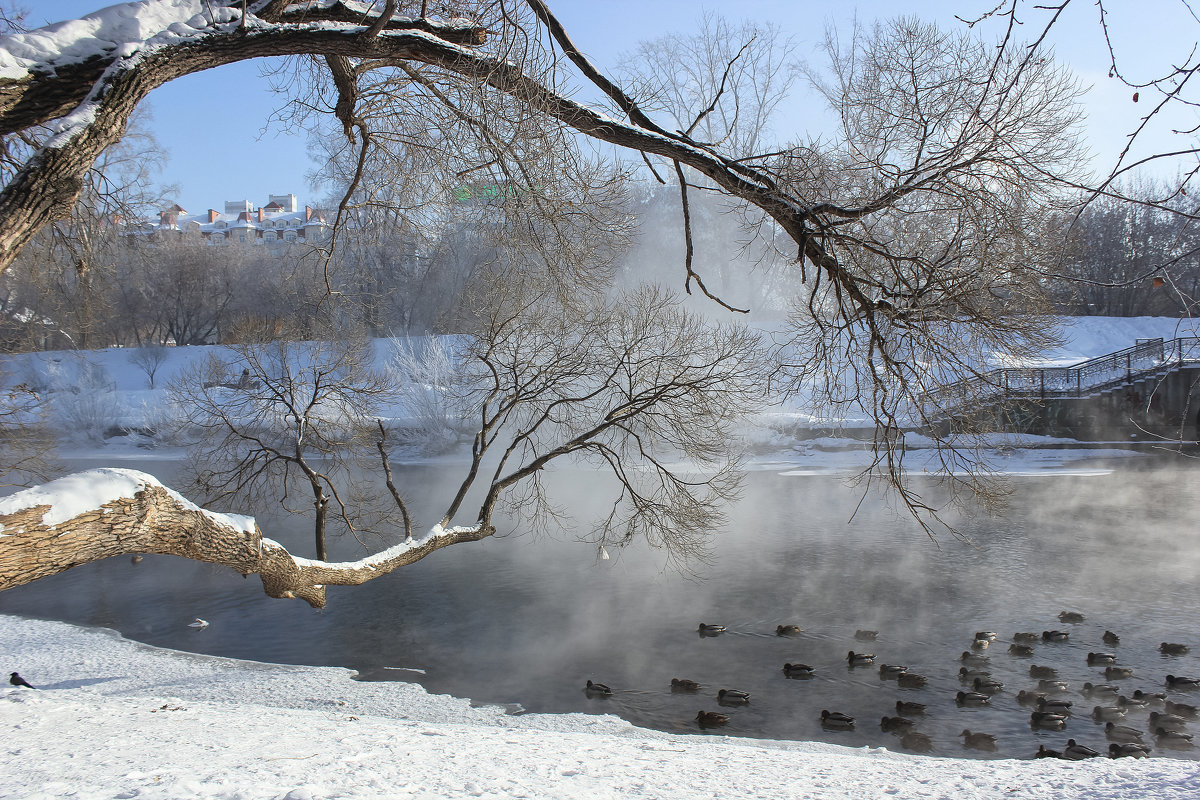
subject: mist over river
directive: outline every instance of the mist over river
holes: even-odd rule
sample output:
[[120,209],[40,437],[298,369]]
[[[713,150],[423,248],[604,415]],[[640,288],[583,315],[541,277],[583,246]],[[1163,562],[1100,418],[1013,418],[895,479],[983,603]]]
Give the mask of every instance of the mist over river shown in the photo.
[[[1200,676],[1200,595],[1195,578],[1200,570],[1200,463],[1177,455],[1127,461],[1087,474],[1047,474],[1011,478],[1012,495],[1003,517],[952,517],[960,536],[940,534],[936,541],[874,495],[856,509],[862,494],[839,477],[750,472],[743,497],[712,541],[711,559],[682,570],[640,542],[601,559],[595,546],[561,535],[502,532],[489,540],[456,546],[361,587],[331,587],[326,610],[266,598],[257,579],[172,557],[113,558],[0,594],[0,611],[111,628],[147,644],[259,661],[351,667],[365,679],[419,682],[429,689],[530,711],[614,713],[639,725],[677,732],[700,732],[694,719],[701,708],[729,714],[723,734],[899,748],[898,736],[879,730],[880,717],[894,714],[897,699],[927,704],[915,727],[933,738],[935,754],[1028,757],[1042,744],[1059,750],[1069,736],[1102,751],[1109,745],[1090,709],[1110,702],[1082,696],[1083,682],[1105,683],[1104,667],[1086,664],[1088,652],[1110,651],[1134,676],[1114,681],[1123,693],[1165,691],[1165,674]],[[1016,693],[1036,688],[1030,664],[1055,667],[1075,711],[1063,732],[1034,731]],[[983,708],[958,707],[960,655],[983,629],[997,633],[984,670],[1005,687]],[[561,469],[551,476],[556,501],[585,533],[607,506],[591,472]],[[432,522],[457,474],[449,468],[421,466],[396,471],[423,524]],[[265,533],[301,555],[311,555],[311,534],[302,519],[259,515]],[[1066,643],[1036,643],[1032,658],[1008,653],[1014,631],[1068,630]],[[879,663],[904,665],[929,679],[924,688],[906,689],[879,675]],[[996,734],[995,754],[965,750],[962,729]],[[825,730],[818,719],[823,708],[856,716],[854,731]],[[722,687],[751,692],[750,704],[722,709],[715,696]],[[1147,744],[1156,744],[1147,720],[1150,709],[1129,711],[1122,723],[1142,730]],[[363,549],[345,536],[331,548],[331,559],[355,558]],[[171,461],[137,463],[170,484],[178,467]],[[816,674],[802,681],[784,677],[784,662],[811,664]],[[1189,643],[1193,652],[1168,658],[1157,650],[1162,641]],[[612,698],[589,697],[583,690],[588,679],[612,686]],[[849,650],[875,653],[877,665],[848,667]],[[672,677],[698,681],[697,694],[670,691]],[[712,638],[698,635],[699,622],[726,625],[728,632]],[[1196,750],[1155,747],[1154,754],[1194,759]],[[1197,704],[1200,693],[1172,691],[1169,699]],[[1063,610],[1081,612],[1083,623],[1059,622]],[[856,640],[858,629],[878,630],[877,641]],[[776,636],[778,625],[798,625],[797,636]],[[1121,636],[1116,647],[1101,642],[1106,629]],[[187,627],[196,616],[211,623],[203,631]]]

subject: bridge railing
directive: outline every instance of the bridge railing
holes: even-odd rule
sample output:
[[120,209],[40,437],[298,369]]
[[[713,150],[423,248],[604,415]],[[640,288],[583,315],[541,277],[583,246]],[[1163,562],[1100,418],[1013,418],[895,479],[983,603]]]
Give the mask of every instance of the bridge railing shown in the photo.
[[943,387],[926,395],[927,401],[946,413],[965,407],[986,405],[1008,397],[1019,398],[1081,397],[1192,363],[1200,363],[1200,337],[1193,336],[1171,339],[1141,339],[1132,347],[1081,362],[1069,367],[1027,368],[1001,368]]

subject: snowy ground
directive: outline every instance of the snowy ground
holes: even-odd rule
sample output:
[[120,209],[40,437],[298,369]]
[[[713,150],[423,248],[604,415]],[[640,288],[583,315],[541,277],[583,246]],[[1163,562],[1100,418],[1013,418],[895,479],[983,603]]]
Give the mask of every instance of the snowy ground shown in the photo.
[[452,797],[517,798],[884,798],[1172,798],[1200,797],[1200,763],[1171,759],[1094,759],[1087,762],[943,759],[822,744],[676,735],[640,729],[610,715],[511,715],[401,683],[361,683],[343,669],[266,665],[153,649],[100,630],[0,616],[0,649],[5,673],[17,670],[39,689],[0,688],[0,727],[5,741],[0,756],[0,798],[271,798],[282,799]]

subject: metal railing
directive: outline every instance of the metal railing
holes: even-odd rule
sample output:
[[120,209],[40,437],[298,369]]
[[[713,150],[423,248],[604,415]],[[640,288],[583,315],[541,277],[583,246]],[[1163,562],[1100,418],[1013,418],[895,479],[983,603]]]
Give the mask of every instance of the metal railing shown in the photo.
[[1132,347],[1081,362],[1069,367],[1037,368],[1000,368],[941,388],[927,395],[927,400],[946,414],[967,406],[983,406],[1005,399],[1080,398],[1150,377],[1160,375],[1200,362],[1200,336],[1171,339],[1141,339]]

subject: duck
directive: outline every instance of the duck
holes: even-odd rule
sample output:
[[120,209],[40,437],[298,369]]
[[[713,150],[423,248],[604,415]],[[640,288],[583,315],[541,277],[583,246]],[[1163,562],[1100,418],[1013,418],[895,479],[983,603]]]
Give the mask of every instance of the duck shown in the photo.
[[1134,672],[1132,667],[1110,665],[1105,668],[1105,676],[1108,680],[1129,678],[1133,676]]
[[907,671],[908,667],[900,665],[883,664],[879,666],[879,674],[883,677],[895,677]]
[[1064,631],[1056,630],[1047,630],[1042,632],[1042,640],[1048,642],[1061,642],[1069,640],[1069,633]]
[[703,636],[715,636],[721,634],[727,630],[726,626],[717,624],[708,624],[701,622],[698,627],[698,632]]
[[976,692],[967,692],[959,691],[956,695],[956,703],[960,706],[978,706],[988,704],[990,699],[988,695]]
[[800,663],[785,663],[783,667],[783,671],[787,677],[812,677],[816,669],[813,666]]
[[776,632],[776,636],[785,636],[796,635],[802,633],[802,629],[798,626],[793,624],[787,625],[777,625]]
[[897,676],[897,683],[900,688],[920,688],[926,685],[928,680],[926,676],[910,672],[905,672]]
[[960,667],[959,674],[960,681],[969,683],[979,678],[990,679],[990,672],[983,670],[972,670],[964,666]]
[[990,641],[986,639],[974,639],[969,647],[974,650],[979,651],[988,649],[990,645]]
[[1102,636],[1102,642],[1107,645],[1112,646],[1118,645],[1120,642],[1119,636],[1110,630],[1106,630]]
[[1160,728],[1164,728],[1173,730],[1186,727],[1186,720],[1181,716],[1175,714],[1155,712],[1150,712],[1149,717],[1149,722],[1151,729]]
[[1056,713],[1039,711],[1033,711],[1030,716],[1030,724],[1032,728],[1052,730],[1062,730],[1066,727],[1067,718],[1065,715]]
[[595,682],[588,680],[586,684],[585,691],[589,696],[596,696],[607,697],[613,694],[612,688],[604,684]]
[[723,725],[728,722],[728,716],[724,714],[716,712],[700,710],[697,715],[696,720],[701,727],[705,727]]
[[1166,700],[1164,703],[1164,712],[1187,719],[1197,719],[1200,715],[1200,710],[1197,706],[1193,705]]
[[881,718],[880,729],[886,732],[901,732],[909,730],[915,725],[915,721],[901,716],[891,717],[885,715]]
[[1162,642],[1159,648],[1161,654],[1168,655],[1182,655],[1188,653],[1190,649],[1186,644],[1178,643]]
[[1156,693],[1145,692],[1139,689],[1133,692],[1132,697],[1135,700],[1145,700],[1148,705],[1159,705],[1166,702],[1166,692]]
[[1178,689],[1192,689],[1200,687],[1200,679],[1188,677],[1171,675],[1167,674],[1165,681],[1168,687]]
[[1038,700],[1046,698],[1044,693],[1024,690],[1019,690],[1016,698],[1019,704],[1024,705],[1035,705]]
[[975,640],[997,641],[998,637],[997,633],[990,631],[977,631],[974,636]]
[[1073,702],[1060,699],[1048,699],[1043,697],[1036,700],[1036,706],[1038,711],[1055,713],[1056,714],[1069,714]]
[[899,715],[924,715],[926,712],[926,705],[918,702],[914,702],[897,700],[896,705],[896,710]]
[[1109,653],[1088,652],[1087,657],[1087,664],[1091,666],[1099,664],[1114,664],[1116,660],[1115,654]]
[[1193,734],[1180,731],[1167,729],[1163,727],[1159,727],[1155,729],[1155,735],[1158,742],[1163,745],[1178,746],[1189,746],[1192,744]]
[[974,678],[973,687],[976,692],[988,694],[992,694],[997,693],[1003,690],[1003,683],[992,679]]
[[1108,752],[1110,758],[1132,757],[1137,758],[1149,757],[1150,747],[1144,744],[1132,742],[1113,742],[1109,744]]
[[972,749],[992,751],[996,750],[996,738],[993,734],[978,732],[973,732],[968,729],[965,729],[958,735],[964,739],[964,746]]
[[1123,695],[1119,695],[1117,699],[1117,705],[1121,707],[1125,707],[1138,709],[1147,708],[1149,704],[1149,700],[1144,698],[1134,698]]
[[1039,750],[1035,753],[1034,758],[1055,758],[1059,759],[1063,758],[1062,752],[1046,748],[1044,745],[1039,745]]
[[878,631],[872,630],[859,629],[855,632],[854,637],[856,640],[863,641],[875,641],[878,636]]
[[1034,654],[1034,649],[1032,645],[1014,643],[1009,646],[1008,651],[1011,655],[1019,657],[1032,657]]
[[1139,729],[1124,725],[1119,725],[1110,721],[1105,724],[1105,729],[1106,737],[1111,740],[1121,742],[1142,742],[1142,733]]
[[1096,757],[1101,754],[1090,747],[1078,743],[1073,738],[1068,740],[1067,745],[1063,751],[1063,757],[1072,760],[1081,760]]
[[1064,623],[1080,623],[1084,621],[1085,617],[1081,612],[1061,611],[1058,615],[1059,620]]
[[1119,688],[1110,684],[1101,684],[1097,685],[1086,681],[1082,686],[1081,693],[1089,697],[1097,695],[1110,696],[1115,698],[1119,693]]
[[933,743],[931,738],[926,734],[916,731],[909,730],[900,737],[900,744],[901,748],[915,752],[925,753],[933,751]]
[[195,618],[195,620],[187,625],[189,627],[198,629],[205,629],[209,624],[208,622],[200,618]]
[[991,662],[988,656],[976,653],[972,653],[968,651],[964,651],[959,660],[964,664],[970,666],[985,666]]
[[822,710],[820,716],[821,723],[823,727],[842,729],[850,729],[854,727],[855,718],[840,712],[831,712],[827,710]]
[[1057,670],[1051,666],[1034,665],[1029,666],[1029,676],[1036,679],[1047,678],[1052,679],[1057,677]]
[[1039,679],[1038,684],[1038,690],[1046,692],[1066,692],[1068,688],[1067,682],[1054,679]]
[[848,651],[847,660],[850,666],[864,665],[873,663],[875,658],[875,654],[863,653],[859,653],[852,650]]
[[1036,632],[1018,632],[1013,634],[1013,641],[1016,642],[1033,643],[1038,641],[1042,638]]
[[1126,714],[1125,709],[1114,706],[1100,706],[1098,705],[1093,707],[1092,714],[1093,718],[1098,721],[1106,721],[1123,720]]
[[727,705],[741,705],[749,703],[751,695],[747,692],[735,689],[721,689],[718,693],[718,702]]
[[701,687],[699,683],[693,680],[676,678],[671,678],[671,687],[673,691],[693,692],[698,691]]

